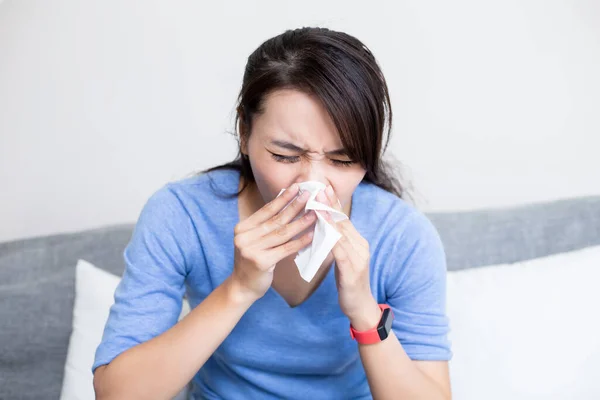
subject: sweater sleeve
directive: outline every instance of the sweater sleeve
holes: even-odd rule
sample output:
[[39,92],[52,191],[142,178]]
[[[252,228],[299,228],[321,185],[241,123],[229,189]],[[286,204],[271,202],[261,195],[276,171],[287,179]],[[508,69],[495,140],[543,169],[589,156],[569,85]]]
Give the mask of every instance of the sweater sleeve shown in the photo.
[[392,325],[393,330],[409,357],[414,360],[451,360],[452,354],[448,338],[449,322],[446,312],[446,259],[443,245],[436,229],[425,215],[416,210],[397,226],[401,226],[391,235],[387,246],[388,270],[385,283],[387,302],[393,310],[395,318]]
[[184,285],[189,266],[203,259],[201,246],[191,219],[176,194],[167,185],[155,192],[146,203],[140,215],[131,238],[124,251],[125,271],[114,295],[114,303],[111,308],[104,330],[102,340],[96,350],[92,371],[101,365],[107,364],[124,351],[161,334],[177,323],[182,307],[183,297],[185,290]]

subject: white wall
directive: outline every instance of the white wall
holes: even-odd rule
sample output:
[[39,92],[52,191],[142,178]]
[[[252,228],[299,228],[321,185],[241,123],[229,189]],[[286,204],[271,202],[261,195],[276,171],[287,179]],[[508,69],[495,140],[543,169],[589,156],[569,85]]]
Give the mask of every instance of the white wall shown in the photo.
[[391,151],[409,167],[419,204],[424,210],[450,210],[502,206],[590,194],[600,194],[600,159],[597,155],[600,129],[600,2],[588,1],[391,1],[376,3],[352,1],[255,2],[141,1],[82,2],[75,0],[6,1],[0,4],[0,240],[82,229],[113,223],[134,221],[148,196],[167,181],[228,160],[235,156],[235,141],[227,132],[233,129],[233,111],[247,56],[264,40],[288,28],[316,25],[347,31],[367,44],[378,59],[389,82],[395,115],[394,139]]

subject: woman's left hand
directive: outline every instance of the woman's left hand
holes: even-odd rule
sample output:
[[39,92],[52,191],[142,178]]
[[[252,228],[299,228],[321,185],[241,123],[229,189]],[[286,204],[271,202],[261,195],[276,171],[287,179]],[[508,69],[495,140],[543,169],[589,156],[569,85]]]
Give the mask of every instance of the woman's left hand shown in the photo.
[[[335,223],[327,211],[319,211],[327,220],[342,236],[332,249],[336,264],[335,274],[340,306],[345,315],[349,318],[354,330],[363,331],[376,327],[381,315],[381,311],[371,292],[369,274],[370,254],[368,241],[362,237],[353,225],[349,218]],[[326,204],[335,209],[344,212],[342,207],[331,187],[329,185],[326,190],[318,194],[316,200]]]

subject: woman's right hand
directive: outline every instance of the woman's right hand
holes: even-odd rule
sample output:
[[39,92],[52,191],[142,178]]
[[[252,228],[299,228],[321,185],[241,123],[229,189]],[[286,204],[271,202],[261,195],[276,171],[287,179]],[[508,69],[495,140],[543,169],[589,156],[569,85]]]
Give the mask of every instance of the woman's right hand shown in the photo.
[[251,216],[237,224],[234,229],[234,270],[231,277],[250,299],[254,301],[263,296],[272,284],[274,267],[280,260],[297,252],[308,245],[312,239],[313,229],[294,240],[294,237],[312,225],[316,219],[314,211],[307,212],[302,218],[295,219],[298,213],[303,210],[310,194],[307,190],[294,199],[298,191],[298,185],[294,184],[281,195],[265,205]]

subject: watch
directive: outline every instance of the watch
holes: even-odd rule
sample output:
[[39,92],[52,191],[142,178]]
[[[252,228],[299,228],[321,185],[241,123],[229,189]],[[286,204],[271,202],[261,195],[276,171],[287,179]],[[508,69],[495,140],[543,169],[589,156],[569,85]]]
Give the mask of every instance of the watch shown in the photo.
[[380,320],[376,327],[366,331],[356,331],[350,324],[350,336],[360,344],[371,344],[383,341],[387,338],[391,329],[393,318],[394,320],[393,312],[389,305],[385,304],[378,304],[378,305],[382,312]]

